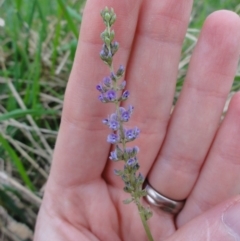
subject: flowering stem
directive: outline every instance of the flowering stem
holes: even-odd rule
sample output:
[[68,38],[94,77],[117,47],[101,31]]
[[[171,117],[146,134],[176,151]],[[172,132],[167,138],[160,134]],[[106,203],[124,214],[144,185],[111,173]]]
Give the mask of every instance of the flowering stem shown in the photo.
[[149,241],[154,241],[153,237],[152,236],[151,232],[147,223],[144,213],[142,211],[142,205],[140,208],[138,205],[138,208],[141,219],[143,225],[147,236]]
[[111,28],[116,19],[116,15],[113,9],[108,10],[107,6],[101,13],[106,28],[104,32],[102,32],[101,37],[104,43],[100,53],[100,57],[109,68],[110,72],[110,76],[104,78],[101,84],[97,85],[97,89],[100,93],[99,100],[104,103],[114,103],[116,107],[116,111],[107,118],[103,120],[103,123],[107,125],[114,132],[108,135],[107,141],[115,146],[115,150],[112,151],[109,158],[114,161],[124,161],[124,170],[115,170],[115,174],[121,177],[125,185],[123,190],[131,195],[131,198],[123,201],[126,204],[133,202],[137,205],[138,210],[147,236],[149,241],[153,241],[153,239],[147,221],[152,215],[151,210],[147,207],[146,209],[141,203],[140,199],[146,195],[146,190],[142,189],[144,178],[141,173],[138,173],[140,166],[138,162],[137,154],[140,150],[137,146],[129,148],[126,144],[129,142],[135,140],[141,131],[136,127],[132,129],[128,129],[124,128],[124,122],[127,122],[132,114],[134,108],[130,105],[127,110],[121,106],[121,102],[127,100],[129,96],[129,92],[127,89],[122,93],[125,88],[126,84],[125,80],[119,83],[119,80],[124,76],[125,68],[121,65],[115,73],[113,66],[113,57],[119,48],[119,44],[114,40],[115,33]]

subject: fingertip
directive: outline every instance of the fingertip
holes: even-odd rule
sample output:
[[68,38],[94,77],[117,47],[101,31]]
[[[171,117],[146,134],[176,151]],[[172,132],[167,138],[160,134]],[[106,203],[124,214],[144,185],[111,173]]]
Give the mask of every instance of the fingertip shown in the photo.
[[[205,21],[204,26],[208,28],[212,31],[215,30],[216,33],[221,34],[225,33],[225,31],[233,32],[235,34],[240,33],[240,18],[235,12],[227,10],[219,10],[212,13],[207,17]],[[240,34],[237,35],[240,36]]]
[[239,222],[236,223],[236,221],[240,215],[240,194],[219,204],[198,216],[179,226],[177,232],[168,239],[168,241],[180,240],[191,241],[193,240],[193,236],[195,241],[206,240],[213,240],[224,241],[233,240],[233,238],[238,238],[235,240],[240,240],[238,235],[239,231]]
[[226,10],[220,10],[214,12],[208,16],[204,23],[203,30],[206,35],[210,45],[214,46],[217,45],[220,47],[230,49],[230,47],[235,54],[236,52],[236,48],[239,55],[240,49],[240,44],[239,46],[240,36],[240,17],[234,12]]

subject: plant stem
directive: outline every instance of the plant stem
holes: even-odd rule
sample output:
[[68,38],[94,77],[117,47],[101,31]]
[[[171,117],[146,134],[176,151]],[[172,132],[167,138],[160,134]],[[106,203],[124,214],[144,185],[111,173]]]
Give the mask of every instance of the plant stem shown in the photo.
[[[138,188],[134,184],[133,176],[131,175],[134,174],[130,172],[131,169],[129,167],[129,172],[128,175],[129,181],[134,190],[131,192],[132,200],[134,200],[134,201],[138,208],[139,214],[141,218],[145,231],[149,241],[154,241],[149,227],[147,223],[147,218],[145,210],[140,201],[139,197],[137,197]],[[123,161],[126,163],[128,159],[127,160],[128,157],[126,151],[126,142],[124,134],[124,129],[122,121],[120,121],[120,125],[119,130],[121,134],[121,140],[122,146],[124,153]],[[120,119],[120,102],[122,102],[118,99],[119,100],[115,101],[116,108],[116,112],[119,120]],[[113,83],[113,88],[116,92],[118,90],[117,87],[117,82],[119,79],[119,75],[118,78],[115,79]],[[110,65],[109,63],[108,65],[111,73],[114,74],[114,70],[112,60]],[[111,33],[111,28],[109,24],[107,26],[107,30],[109,37]],[[109,53],[111,52],[111,48],[109,42],[107,45]]]
[[142,222],[143,225],[147,236],[149,241],[154,241],[153,237],[152,236],[151,232],[148,225],[143,212],[142,213],[141,209],[139,209],[139,212]]

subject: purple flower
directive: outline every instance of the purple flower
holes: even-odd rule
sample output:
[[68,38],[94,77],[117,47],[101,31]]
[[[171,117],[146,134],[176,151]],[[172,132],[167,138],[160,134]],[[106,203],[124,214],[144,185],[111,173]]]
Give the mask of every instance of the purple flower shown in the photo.
[[103,120],[103,124],[104,124],[108,125],[110,129],[115,130],[115,131],[119,129],[120,125],[119,120],[118,122],[118,117],[116,113],[114,113],[108,118]]
[[135,138],[135,133],[133,129],[130,129],[126,131],[125,134],[126,138],[129,140],[131,140]]
[[123,107],[119,107],[119,112],[121,121],[124,121],[125,117],[124,119],[124,114],[126,111],[127,110]]
[[110,129],[115,130],[115,131],[119,129],[120,125],[119,121],[118,120],[117,114],[115,113],[114,113],[110,116],[109,120],[108,125]]
[[117,161],[118,159],[117,154],[117,150],[112,151],[110,154],[110,158],[109,156],[110,160]]
[[112,82],[110,77],[105,77],[103,80],[104,85],[108,87],[111,87],[111,82]]
[[128,90],[125,90],[122,95],[122,99],[125,100],[129,97],[129,93],[130,94]]
[[119,129],[120,125],[118,121],[116,120],[110,120],[108,124],[110,129],[115,130],[115,131]]
[[127,162],[127,165],[130,166],[134,166],[137,162],[137,160],[135,156],[134,158],[130,158]]
[[104,119],[103,121],[102,119],[102,123],[106,125],[108,125],[109,121],[108,119]]
[[99,92],[104,93],[104,92],[103,88],[101,84],[98,84],[96,87],[96,88]]
[[137,138],[140,132],[140,130],[136,127],[133,129],[129,129],[125,131],[125,138],[129,141],[131,141]]
[[116,91],[114,90],[109,90],[108,92],[107,90],[106,97],[109,101],[115,101],[117,96]]
[[106,101],[102,93],[98,98],[102,103],[106,103]]
[[130,115],[128,111],[124,111],[121,115],[121,120],[125,122],[126,122],[130,119]]
[[121,107],[119,109],[120,113],[120,117],[122,121],[127,122],[130,118],[133,111],[133,107],[131,106],[129,106],[127,111],[125,108]]
[[119,136],[117,134],[113,133],[109,135],[108,134],[107,141],[108,142],[112,144],[115,144],[119,142]]

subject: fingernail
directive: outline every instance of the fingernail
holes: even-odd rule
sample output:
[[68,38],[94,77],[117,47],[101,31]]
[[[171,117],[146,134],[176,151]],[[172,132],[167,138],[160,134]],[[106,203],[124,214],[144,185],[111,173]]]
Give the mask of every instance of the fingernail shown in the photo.
[[228,231],[232,236],[240,238],[240,203],[236,203],[229,207],[223,214],[222,220],[225,225],[227,226],[228,230]]

